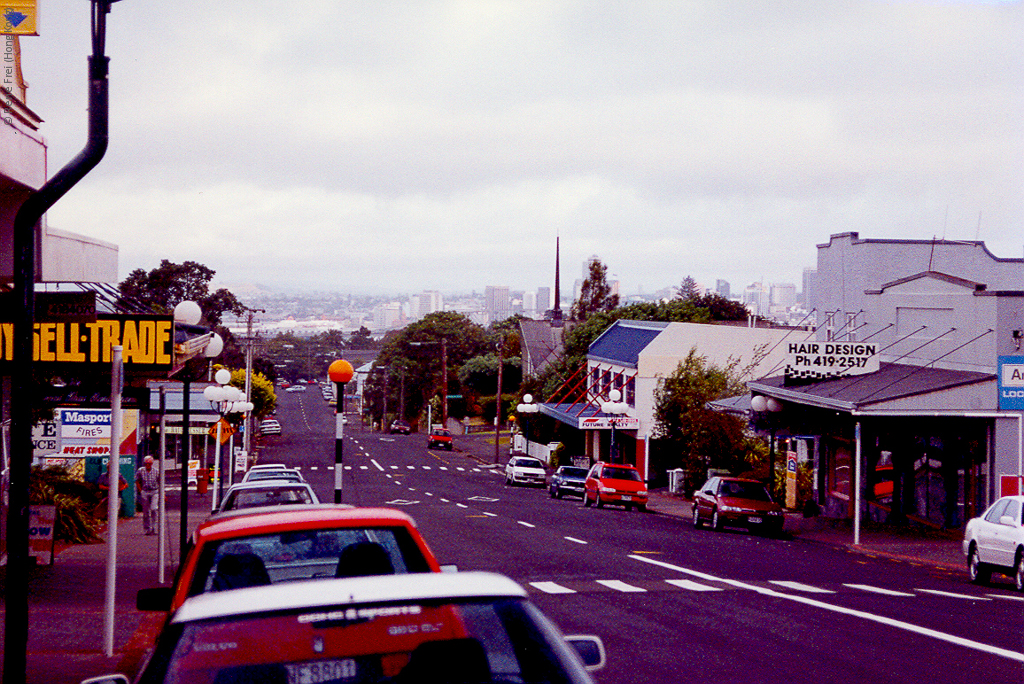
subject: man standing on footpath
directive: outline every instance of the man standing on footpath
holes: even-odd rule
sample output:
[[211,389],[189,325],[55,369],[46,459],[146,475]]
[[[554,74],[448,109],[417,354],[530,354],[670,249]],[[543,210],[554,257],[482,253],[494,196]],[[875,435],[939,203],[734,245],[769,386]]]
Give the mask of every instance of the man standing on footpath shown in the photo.
[[137,470],[135,479],[143,514],[143,527],[146,535],[156,535],[157,494],[159,489],[159,471],[153,468],[154,460],[152,456],[146,456],[143,461],[144,465]]

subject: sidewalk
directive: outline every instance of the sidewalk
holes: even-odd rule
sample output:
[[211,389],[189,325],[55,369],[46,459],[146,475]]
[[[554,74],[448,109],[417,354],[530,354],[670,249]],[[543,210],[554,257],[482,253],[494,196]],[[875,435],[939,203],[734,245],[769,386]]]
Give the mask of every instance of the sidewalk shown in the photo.
[[[786,513],[784,532],[792,538],[835,546],[866,555],[926,565],[953,572],[966,572],[966,562],[961,549],[962,532],[954,531],[928,530],[918,527],[901,529],[877,524],[865,523],[860,532],[860,544],[853,544],[852,521],[820,517],[806,518],[800,513]],[[692,520],[691,501],[663,489],[650,490],[648,508],[651,512]],[[493,434],[462,435],[456,439],[456,449],[464,452],[485,466],[494,462],[494,447]],[[500,467],[508,460],[508,447],[502,445]]]
[[[158,586],[158,536],[144,535],[141,513],[132,518],[120,518],[117,530],[117,559],[113,658],[104,656],[104,615],[107,555],[106,531],[101,534],[103,542],[69,546],[59,550],[52,565],[36,566],[29,571],[29,622],[27,680],[30,684],[76,684],[85,678],[117,672],[133,676],[163,622],[164,614],[139,612],[135,608],[135,595],[140,588]],[[180,495],[176,484],[168,483],[166,526],[168,557],[164,582],[170,583],[179,553],[180,519]],[[188,532],[209,516],[210,496],[189,492]],[[0,619],[0,639],[5,627]]]

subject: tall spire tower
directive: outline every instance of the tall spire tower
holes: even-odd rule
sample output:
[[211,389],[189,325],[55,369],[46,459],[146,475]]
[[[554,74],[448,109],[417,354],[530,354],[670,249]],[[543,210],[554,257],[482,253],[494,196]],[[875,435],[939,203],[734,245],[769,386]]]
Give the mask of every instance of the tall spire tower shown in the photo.
[[563,324],[563,318],[560,303],[560,237],[556,232],[556,252],[555,275],[553,302],[551,321],[554,327],[561,327]]

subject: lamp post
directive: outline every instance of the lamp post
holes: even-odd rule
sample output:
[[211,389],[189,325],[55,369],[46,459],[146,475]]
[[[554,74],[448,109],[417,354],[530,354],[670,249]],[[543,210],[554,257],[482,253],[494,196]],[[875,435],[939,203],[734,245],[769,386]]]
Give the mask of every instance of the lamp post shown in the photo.
[[528,393],[523,395],[523,402],[517,405],[517,412],[523,414],[525,446],[525,453],[529,457],[529,419],[530,415],[539,412],[539,405],[533,403],[533,396]]
[[348,361],[340,359],[331,363],[328,369],[329,378],[334,383],[337,400],[336,405],[335,471],[335,504],[342,504],[343,472],[343,447],[344,425],[344,397],[345,385],[353,378],[354,369]]
[[610,462],[615,463],[620,461],[617,451],[616,432],[618,417],[624,415],[628,409],[628,404],[621,401],[622,398],[621,391],[617,389],[612,389],[609,393],[609,401],[601,403],[601,409],[603,413],[612,414],[611,425],[610,445],[609,454]]
[[774,415],[782,411],[783,407],[781,403],[776,398],[759,395],[751,398],[751,409],[758,414],[765,417],[769,422],[770,439],[768,485],[769,493],[774,497],[775,464],[775,439],[776,423]]
[[[245,396],[242,390],[229,384],[231,380],[231,372],[225,367],[216,372],[214,378],[218,385],[211,385],[205,388],[203,394],[219,417],[217,424],[215,442],[215,470],[212,503],[212,511],[217,511],[221,494],[222,478],[221,448],[222,444],[222,432],[226,416],[232,413],[244,413],[252,410],[252,404],[243,400]],[[233,468],[232,458],[229,453],[229,467]]]

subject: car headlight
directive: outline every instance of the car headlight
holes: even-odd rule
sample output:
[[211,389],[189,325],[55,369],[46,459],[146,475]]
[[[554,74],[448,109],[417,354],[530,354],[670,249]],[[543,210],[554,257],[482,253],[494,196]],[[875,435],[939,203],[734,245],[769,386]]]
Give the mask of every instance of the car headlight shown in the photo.
[[720,512],[737,513],[741,511],[741,508],[733,506],[721,505],[720,504],[719,509]]
[[775,516],[783,516],[783,512],[781,511],[770,511],[769,510],[768,515]]
[[617,491],[613,488],[604,486],[600,486],[599,489],[602,493],[606,493],[613,494]]
[[647,496],[648,493],[647,490],[638,490],[636,493],[636,495],[641,496]]

